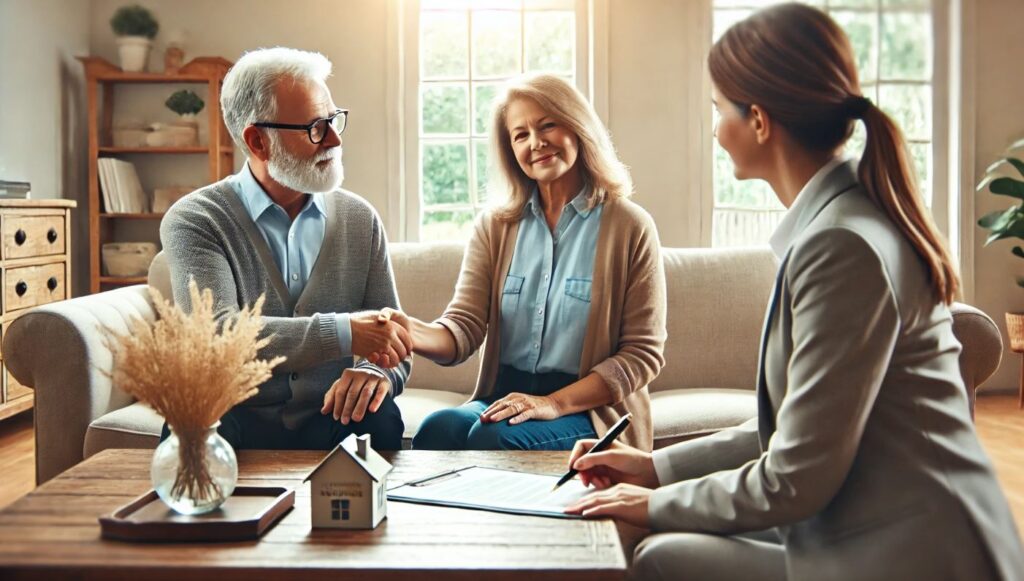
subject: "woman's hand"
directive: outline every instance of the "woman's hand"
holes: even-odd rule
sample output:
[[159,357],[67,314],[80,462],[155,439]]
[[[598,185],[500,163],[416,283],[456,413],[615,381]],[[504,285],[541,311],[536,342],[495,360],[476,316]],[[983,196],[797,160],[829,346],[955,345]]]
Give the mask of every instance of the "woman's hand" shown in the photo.
[[[386,326],[395,325],[399,328],[404,329],[405,335],[408,338],[406,356],[411,356],[414,348],[411,337],[412,333],[411,326],[411,322],[408,316],[402,311],[385,307],[376,315],[376,321],[379,326]],[[405,358],[393,351],[381,351],[370,352],[365,358],[368,362],[381,367],[388,368],[396,367]]]
[[570,456],[569,467],[577,470],[584,486],[593,486],[599,489],[606,489],[614,485],[623,483],[636,485],[647,488],[655,488],[660,486],[651,454],[614,441],[608,450],[587,454],[599,440],[593,439],[577,440]]
[[519,393],[512,393],[491,404],[481,415],[481,421],[487,423],[498,422],[507,419],[512,426],[529,420],[551,420],[559,418],[562,414],[554,400],[548,396],[535,396]]
[[609,517],[642,528],[649,528],[650,524],[648,509],[650,496],[653,491],[647,488],[630,484],[618,484],[610,489],[594,492],[565,508],[564,513],[581,515],[588,518]]

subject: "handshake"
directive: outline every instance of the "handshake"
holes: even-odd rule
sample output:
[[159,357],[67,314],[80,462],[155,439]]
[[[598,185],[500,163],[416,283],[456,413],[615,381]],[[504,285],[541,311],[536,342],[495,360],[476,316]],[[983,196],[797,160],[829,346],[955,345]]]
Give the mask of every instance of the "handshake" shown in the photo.
[[394,368],[413,353],[413,344],[410,318],[404,313],[390,308],[385,308],[378,311],[369,311],[352,315],[350,321],[352,332],[352,352],[373,364],[386,368]]

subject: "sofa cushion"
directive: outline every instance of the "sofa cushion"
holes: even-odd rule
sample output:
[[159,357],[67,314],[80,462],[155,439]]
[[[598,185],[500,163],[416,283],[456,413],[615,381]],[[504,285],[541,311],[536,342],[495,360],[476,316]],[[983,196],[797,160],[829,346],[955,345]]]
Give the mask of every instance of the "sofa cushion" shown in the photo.
[[92,422],[87,429],[83,447],[83,456],[86,458],[108,448],[155,448],[158,443],[163,421],[160,415],[147,405],[137,402],[103,415]]
[[651,394],[651,404],[654,427],[654,448],[661,448],[678,442],[713,433],[725,428],[737,425],[757,415],[756,392],[747,390],[714,388],[687,388],[663,390]]
[[771,250],[765,247],[734,249],[662,249],[667,287],[667,339],[664,353],[666,364],[659,376],[650,386],[651,393],[671,389],[716,387],[736,389],[753,390],[756,384],[758,348],[765,310],[776,273],[776,260]]

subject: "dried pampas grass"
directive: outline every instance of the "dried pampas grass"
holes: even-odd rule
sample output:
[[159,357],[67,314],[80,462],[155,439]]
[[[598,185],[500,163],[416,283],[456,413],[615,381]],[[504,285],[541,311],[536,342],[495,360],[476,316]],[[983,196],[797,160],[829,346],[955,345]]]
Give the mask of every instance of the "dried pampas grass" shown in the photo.
[[159,412],[180,440],[181,467],[171,492],[174,497],[188,496],[197,499],[209,499],[218,491],[205,466],[205,433],[232,407],[256,394],[259,385],[269,379],[273,368],[284,361],[285,357],[277,357],[269,361],[257,359],[258,351],[269,343],[270,337],[258,338],[263,326],[261,314],[265,296],[261,296],[254,305],[223,321],[217,321],[213,314],[213,296],[209,288],[200,292],[192,279],[189,283],[192,311],[189,315],[166,299],[152,286],[149,291],[160,319],[151,324],[137,317],[129,321],[127,333],[119,334],[107,329],[106,344],[113,354],[113,369],[110,374],[113,384]]

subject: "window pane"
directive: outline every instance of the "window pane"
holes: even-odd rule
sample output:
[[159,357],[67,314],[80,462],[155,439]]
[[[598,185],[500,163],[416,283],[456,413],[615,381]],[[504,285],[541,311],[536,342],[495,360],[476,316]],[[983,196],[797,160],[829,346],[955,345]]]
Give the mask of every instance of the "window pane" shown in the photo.
[[852,135],[845,145],[844,153],[850,157],[859,158],[862,156],[866,141],[866,130],[864,124],[860,122],[856,122],[854,127],[854,131]]
[[877,58],[876,48],[877,44],[877,14],[868,12],[837,11],[831,13],[833,17],[849,36],[854,52],[860,80],[869,82],[877,78],[876,62]]
[[737,209],[714,209],[712,229],[713,235],[712,246],[717,247],[724,247],[765,245],[784,215],[783,211]]
[[908,139],[931,140],[931,87],[927,85],[894,85],[882,84],[879,91],[879,106],[891,116],[900,127]]
[[712,42],[717,41],[728,28],[750,15],[751,11],[744,9],[736,10],[715,10],[713,17],[713,33]]
[[930,143],[914,143],[909,145],[910,151],[917,176],[919,189],[925,203],[930,208],[932,204],[931,166],[932,154],[932,147]]
[[421,119],[424,134],[466,134],[468,129],[468,100],[467,89],[465,85],[446,85],[430,84],[422,87],[422,110]]
[[845,8],[874,9],[878,7],[879,0],[831,0],[827,3],[829,8]]
[[434,11],[421,11],[420,28],[421,76],[425,79],[464,77],[468,71],[468,21],[466,12]]
[[480,135],[484,135],[488,133],[490,129],[492,118],[492,103],[498,89],[498,85],[494,84],[479,84],[474,87],[474,133]]
[[521,73],[521,11],[476,11],[472,12],[473,75],[480,77],[509,76]]
[[489,144],[487,140],[475,139],[473,143],[477,188],[478,202],[484,202],[487,198],[488,179],[491,169],[489,166]]
[[462,144],[442,143],[444,144],[424,143],[422,147],[421,180],[423,187],[423,202],[425,206],[450,203],[469,203],[468,187],[469,183],[468,170],[468,145]]
[[527,71],[548,72],[559,74],[572,74],[574,67],[574,45],[573,14],[569,12],[544,11],[542,12],[530,12],[525,15],[525,33],[526,67]]
[[881,73],[883,79],[930,80],[931,76],[932,35],[930,14],[915,12],[883,13],[882,22],[881,49]]
[[467,240],[471,234],[474,216],[474,212],[470,210],[425,212],[420,230],[420,241],[436,241]]

